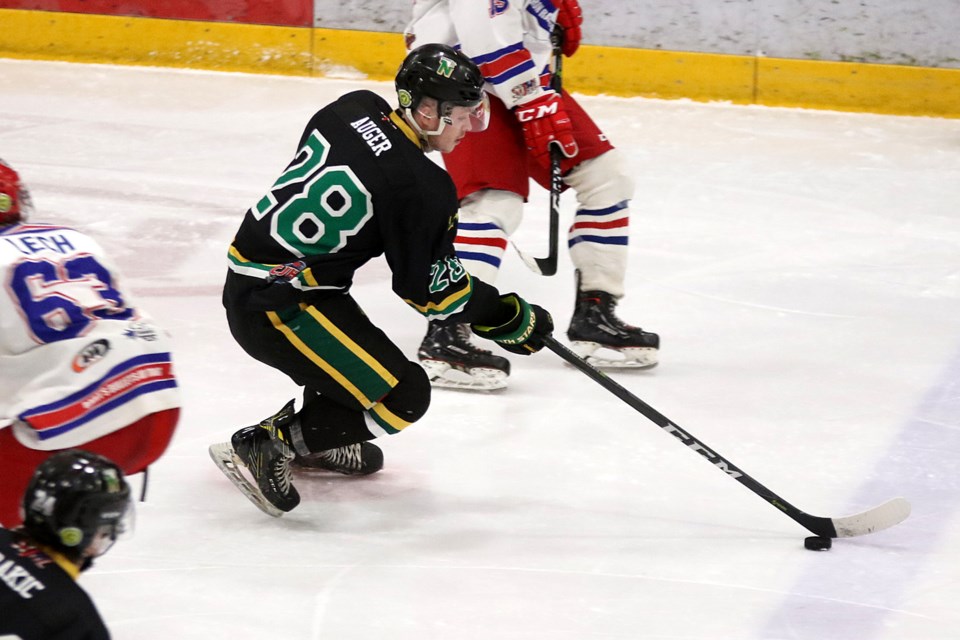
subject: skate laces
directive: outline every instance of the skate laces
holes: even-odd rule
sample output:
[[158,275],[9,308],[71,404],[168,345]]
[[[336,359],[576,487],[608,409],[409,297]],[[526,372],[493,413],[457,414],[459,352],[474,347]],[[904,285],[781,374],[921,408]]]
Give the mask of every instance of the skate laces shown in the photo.
[[361,447],[361,443],[357,443],[333,449],[322,451],[319,455],[332,466],[356,471],[362,469],[363,461]]
[[292,469],[288,463],[293,457],[292,451],[284,450],[286,447],[280,447],[276,453],[278,454],[274,459],[271,468],[271,476],[278,489],[284,494],[288,493],[292,486]]
[[282,433],[276,425],[278,417],[274,417],[261,423],[260,427],[269,435],[269,441],[264,442],[264,448],[269,448],[273,455],[270,456],[270,475],[271,479],[281,493],[287,494],[292,486],[292,470],[289,463],[295,456],[293,450],[285,441]]
[[611,295],[604,292],[594,292],[583,292],[581,299],[583,306],[582,315],[586,316],[590,314],[591,308],[596,312],[612,326],[618,329],[630,330],[639,328],[629,324],[620,319],[615,311],[617,304],[616,299]]
[[454,342],[463,349],[479,354],[487,355],[492,353],[488,350],[482,349],[474,344],[471,340],[472,333],[468,324],[458,324],[455,326],[454,337]]

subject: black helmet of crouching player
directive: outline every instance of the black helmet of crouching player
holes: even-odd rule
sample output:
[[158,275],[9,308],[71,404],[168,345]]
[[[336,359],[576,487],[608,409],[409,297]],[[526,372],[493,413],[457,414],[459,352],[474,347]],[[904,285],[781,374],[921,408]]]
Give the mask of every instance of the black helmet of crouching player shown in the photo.
[[22,182],[18,173],[0,158],[0,226],[8,225],[26,221],[33,209],[29,192]]
[[[395,80],[399,103],[409,121],[413,121],[412,114],[420,105],[424,97],[434,98],[438,103],[438,112],[446,124],[450,124],[449,116],[453,107],[462,106],[471,109],[473,131],[485,129],[489,117],[488,100],[483,89],[485,80],[478,66],[466,55],[449,46],[440,44],[426,44],[411,51],[402,63]],[[428,133],[439,134],[442,128],[437,131]]]
[[59,551],[86,569],[94,559],[107,551],[119,535],[127,529],[131,515],[130,488],[118,466],[106,458],[89,452],[75,449],[56,453],[40,464],[34,473],[23,497],[24,529],[38,542]]

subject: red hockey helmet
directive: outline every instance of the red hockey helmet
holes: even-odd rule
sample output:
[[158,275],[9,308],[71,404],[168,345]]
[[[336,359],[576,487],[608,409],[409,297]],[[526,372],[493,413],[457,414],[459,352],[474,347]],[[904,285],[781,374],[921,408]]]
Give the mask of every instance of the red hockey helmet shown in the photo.
[[9,225],[27,220],[33,209],[29,192],[20,180],[19,174],[0,158],[0,225]]

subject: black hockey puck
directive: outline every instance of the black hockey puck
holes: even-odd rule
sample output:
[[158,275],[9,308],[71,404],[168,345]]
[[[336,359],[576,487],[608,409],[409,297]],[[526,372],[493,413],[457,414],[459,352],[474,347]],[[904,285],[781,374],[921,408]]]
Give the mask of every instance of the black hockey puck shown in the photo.
[[804,539],[804,547],[809,550],[823,551],[831,549],[832,545],[832,538],[821,536],[811,536]]

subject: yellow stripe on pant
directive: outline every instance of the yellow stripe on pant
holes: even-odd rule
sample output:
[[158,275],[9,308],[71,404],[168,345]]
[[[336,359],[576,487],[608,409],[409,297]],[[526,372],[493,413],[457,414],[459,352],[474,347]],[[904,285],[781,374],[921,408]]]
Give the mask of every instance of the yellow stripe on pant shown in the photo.
[[321,369],[354,397],[362,407],[369,410],[398,383],[397,379],[391,374],[368,353],[314,307],[310,305],[301,305],[297,312],[284,317],[273,311],[266,312],[274,328],[281,332],[294,348]]

